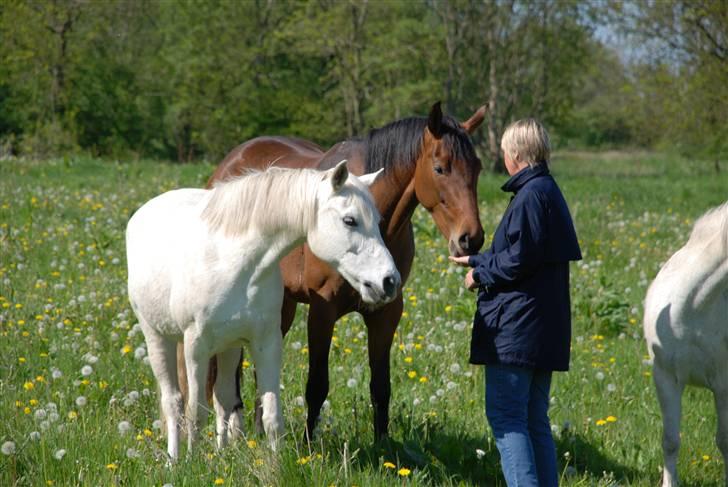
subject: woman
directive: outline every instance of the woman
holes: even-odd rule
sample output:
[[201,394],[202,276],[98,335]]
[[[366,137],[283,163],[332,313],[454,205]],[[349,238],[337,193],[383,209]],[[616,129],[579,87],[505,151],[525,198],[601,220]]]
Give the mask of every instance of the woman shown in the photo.
[[506,482],[510,486],[554,486],[558,484],[555,446],[551,434],[548,412],[552,371],[568,371],[571,327],[569,284],[569,261],[581,260],[581,253],[568,207],[558,186],[549,171],[550,144],[547,132],[535,119],[524,119],[511,124],[503,134],[501,145],[507,170],[511,177],[501,188],[514,195],[494,235],[492,247],[481,254],[468,257],[450,257],[453,262],[471,267],[464,280],[468,289],[479,289],[472,337],[470,363],[486,365],[486,415],[495,437]]

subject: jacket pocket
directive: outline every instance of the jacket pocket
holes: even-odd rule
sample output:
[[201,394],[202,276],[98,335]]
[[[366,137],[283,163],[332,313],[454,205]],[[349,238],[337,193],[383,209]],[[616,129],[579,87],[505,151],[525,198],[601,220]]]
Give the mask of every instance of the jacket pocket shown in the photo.
[[489,299],[479,299],[477,303],[477,309],[475,321],[476,326],[479,326],[486,329],[495,330],[499,328],[502,314],[503,314],[503,305],[498,298],[493,298]]

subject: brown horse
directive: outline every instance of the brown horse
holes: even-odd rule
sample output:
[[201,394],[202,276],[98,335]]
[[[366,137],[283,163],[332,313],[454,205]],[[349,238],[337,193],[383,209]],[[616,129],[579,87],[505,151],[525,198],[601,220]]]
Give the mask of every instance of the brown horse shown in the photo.
[[[409,274],[414,256],[414,239],[411,218],[418,204],[422,204],[431,214],[440,231],[448,240],[450,254],[457,256],[475,254],[483,244],[483,233],[477,207],[477,182],[481,166],[468,135],[482,123],[486,107],[481,108],[462,124],[442,114],[439,101],[432,108],[428,118],[416,117],[399,120],[372,131],[364,138],[354,138],[338,143],[325,153],[319,146],[304,140],[285,137],[259,137],[246,142],[234,149],[217,168],[207,185],[241,174],[248,169],[262,169],[271,165],[299,168],[328,168],[345,158],[349,170],[358,175],[384,168],[384,173],[370,188],[381,216],[381,233],[404,282]],[[390,348],[403,308],[401,287],[395,300],[381,308],[373,309],[363,304],[359,296],[338,273],[314,256],[305,245],[294,250],[280,262],[286,292],[282,308],[282,331],[285,336],[292,323],[298,302],[310,304],[308,320],[309,372],[306,393],[308,411],[306,434],[312,433],[329,390],[328,357],[335,323],[338,318],[353,311],[360,312],[368,329],[368,351],[371,374],[370,390],[374,411],[375,438],[387,435],[390,397]],[[177,354],[181,386],[185,384],[183,355]],[[210,366],[208,394],[215,379],[214,364]]]

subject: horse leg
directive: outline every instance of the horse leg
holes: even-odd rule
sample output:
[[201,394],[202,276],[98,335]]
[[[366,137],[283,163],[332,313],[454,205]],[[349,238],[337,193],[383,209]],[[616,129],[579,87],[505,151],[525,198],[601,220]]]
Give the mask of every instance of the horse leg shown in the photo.
[[311,440],[319,418],[320,412],[329,390],[328,360],[334,325],[336,318],[334,310],[324,302],[318,303],[311,302],[307,324],[309,355],[309,367],[306,388],[306,399],[308,410],[306,429],[304,433],[304,442]]
[[241,350],[236,348],[217,354],[217,378],[213,390],[213,401],[216,414],[216,422],[217,444],[218,449],[222,448],[227,445],[229,435],[235,440],[242,429],[242,416],[240,412],[242,405],[239,396],[239,373],[241,358]]
[[391,395],[390,372],[390,353],[392,341],[403,310],[403,301],[400,294],[395,300],[374,312],[365,314],[364,319],[368,329],[368,345],[369,363],[371,372],[370,389],[371,398],[374,409],[374,426],[375,440],[380,440],[386,437],[388,433],[389,413],[389,404]]
[[722,454],[724,463],[725,475],[725,483],[728,487],[728,386],[720,388],[717,388],[713,391],[716,408],[718,422],[718,426],[716,438],[717,445]]
[[653,377],[662,413],[663,427],[662,445],[664,458],[663,479],[662,487],[677,487],[677,461],[680,443],[681,396],[685,385],[679,383],[674,376],[655,363],[653,369]]
[[143,326],[150,364],[160,389],[160,403],[168,438],[167,452],[172,462],[177,461],[179,454],[179,428],[183,415],[183,401],[178,384],[175,355],[175,343],[165,338],[147,326]]
[[[296,313],[297,302],[294,300],[284,295],[281,314],[281,329],[283,338],[287,334],[291,327]],[[256,394],[255,405],[255,423],[256,431],[259,433],[263,432],[262,413],[262,409],[259,397]],[[240,371],[236,374],[239,378]]]
[[250,349],[252,358],[256,368],[257,388],[258,395],[261,399],[263,427],[273,451],[277,450],[279,437],[283,432],[283,419],[280,401],[280,381],[282,346],[282,336],[277,322],[275,328],[269,335],[257,342],[251,343]]
[[184,348],[188,382],[189,397],[188,397],[186,418],[188,435],[188,455],[191,451],[193,446],[197,441],[200,427],[205,423],[207,416],[208,409],[206,401],[206,397],[205,382],[207,378],[210,355],[203,353],[202,345],[199,339],[190,333],[186,333],[184,339]]

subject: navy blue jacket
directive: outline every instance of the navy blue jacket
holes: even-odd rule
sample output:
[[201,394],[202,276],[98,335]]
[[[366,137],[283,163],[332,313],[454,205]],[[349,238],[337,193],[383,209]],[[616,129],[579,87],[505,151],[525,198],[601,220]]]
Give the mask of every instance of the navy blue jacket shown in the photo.
[[543,370],[565,371],[569,366],[571,323],[569,281],[569,261],[580,260],[581,254],[572,220],[566,203],[560,190],[545,164],[540,164],[532,168],[525,168],[509,179],[501,189],[514,195],[495,233],[491,249],[469,258],[475,281],[480,284],[473,327],[470,362],[476,364],[507,364]]

